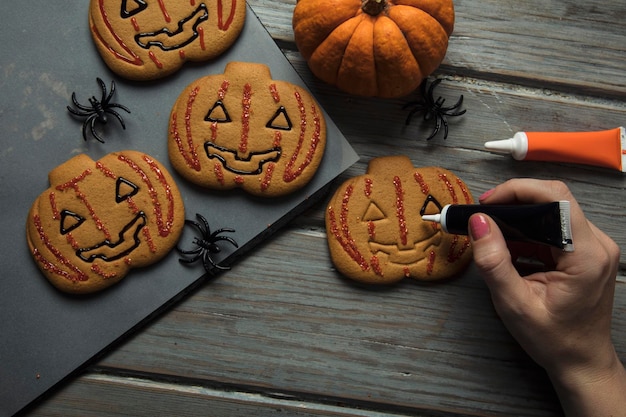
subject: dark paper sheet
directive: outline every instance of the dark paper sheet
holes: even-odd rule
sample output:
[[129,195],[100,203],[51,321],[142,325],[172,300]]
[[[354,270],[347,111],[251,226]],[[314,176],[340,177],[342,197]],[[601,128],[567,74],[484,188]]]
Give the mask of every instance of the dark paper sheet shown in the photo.
[[[183,196],[187,218],[193,219],[198,212],[207,217],[212,228],[234,227],[239,249],[226,245],[216,261],[230,263],[313,202],[333,179],[358,160],[357,156],[327,114],[328,138],[323,162],[312,182],[295,194],[275,200],[253,198],[241,192],[213,194],[187,183],[173,171],[169,162],[166,145],[168,117],[172,105],[185,86],[205,74],[222,73],[228,61],[260,62],[269,65],[273,78],[305,86],[249,7],[244,31],[231,50],[212,62],[189,65],[167,79],[146,83],[129,82],[117,77],[106,68],[90,38],[87,21],[88,1],[67,1],[51,3],[43,0],[28,1],[0,3],[2,51],[0,65],[0,196],[1,218],[0,251],[3,259],[0,268],[0,416],[9,416],[19,411],[77,370],[120,338],[148,320],[202,281],[204,271],[199,263],[189,268],[178,262],[179,255],[174,250],[160,263],[141,270],[134,270],[118,284],[100,294],[84,297],[68,296],[54,289],[40,273],[30,256],[25,235],[26,216],[32,203],[48,186],[47,172],[78,154],[85,153],[95,160],[113,151],[133,149],[148,153],[164,164],[175,178]],[[114,101],[131,108],[131,115],[123,114],[126,131],[114,121],[106,125],[104,145],[93,140],[84,143],[81,133],[82,123],[71,116],[66,109],[72,93],[98,94],[97,76],[108,84],[113,78],[118,86]]]

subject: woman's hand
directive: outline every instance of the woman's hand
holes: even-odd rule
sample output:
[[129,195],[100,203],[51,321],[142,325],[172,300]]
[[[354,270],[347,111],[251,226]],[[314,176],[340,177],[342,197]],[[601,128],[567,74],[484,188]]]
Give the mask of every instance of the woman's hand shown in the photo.
[[[611,338],[611,322],[614,293],[620,250],[610,238],[588,221],[566,185],[560,182],[518,179],[500,185],[479,197],[481,204],[528,204],[568,200],[571,204],[571,221],[574,252],[565,252],[550,248],[550,270],[532,273],[523,277],[518,273],[502,235],[496,224],[487,216],[481,213],[471,217],[469,225],[475,261],[490,290],[495,308],[510,332],[533,359],[548,372],[559,395],[567,415],[595,416],[608,415],[626,415],[626,373],[616,354]],[[546,247],[537,247],[538,253],[545,252]]]

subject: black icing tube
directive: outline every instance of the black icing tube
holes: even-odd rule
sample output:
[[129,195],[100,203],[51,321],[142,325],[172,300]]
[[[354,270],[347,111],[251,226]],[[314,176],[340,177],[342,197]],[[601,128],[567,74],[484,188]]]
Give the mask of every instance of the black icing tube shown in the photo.
[[491,217],[501,229],[505,239],[513,241],[525,241],[554,246],[571,253],[574,249],[572,239],[570,217],[570,201],[560,201],[550,203],[522,205],[446,205],[439,214],[421,216],[424,221],[433,221],[441,224],[443,230],[447,233],[463,235],[468,235],[468,221],[472,214],[483,213]]

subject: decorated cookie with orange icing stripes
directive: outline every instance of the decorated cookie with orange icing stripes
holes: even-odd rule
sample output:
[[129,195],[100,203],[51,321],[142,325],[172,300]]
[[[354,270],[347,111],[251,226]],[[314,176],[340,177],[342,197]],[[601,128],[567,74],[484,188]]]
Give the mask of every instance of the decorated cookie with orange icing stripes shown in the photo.
[[26,226],[28,244],[32,255],[39,268],[53,285],[64,292],[73,293],[93,293],[117,283],[133,268],[147,266],[163,258],[175,245],[184,227],[184,206],[176,184],[163,165],[148,155],[134,151],[123,151],[109,154],[96,161],[83,154],[74,157],[49,173],[50,187],[35,200],[28,215]]
[[239,188],[251,194],[264,197],[276,197],[291,193],[307,184],[314,176],[322,160],[326,142],[326,125],[322,111],[312,95],[301,87],[286,81],[273,80],[269,69],[266,65],[254,63],[230,62],[226,66],[223,74],[205,76],[193,82],[184,89],[173,106],[170,116],[168,146],[170,159],[174,167],[183,177],[196,184],[210,189],[227,190]]
[[164,77],[180,69],[186,61],[204,61],[217,57],[229,48],[239,36],[244,25],[246,12],[246,0],[90,0],[89,23],[93,40],[101,56],[112,71],[125,78],[136,80],[151,80]]
[[350,278],[367,283],[388,284],[407,278],[422,280],[439,280],[451,277],[463,271],[471,259],[470,241],[468,237],[444,233],[438,224],[421,220],[421,215],[438,213],[447,204],[468,204],[474,201],[464,182],[449,170],[437,167],[415,168],[407,156],[378,157],[370,161],[366,174],[349,179],[340,186],[330,201],[326,211],[327,238],[332,260],[338,271]]

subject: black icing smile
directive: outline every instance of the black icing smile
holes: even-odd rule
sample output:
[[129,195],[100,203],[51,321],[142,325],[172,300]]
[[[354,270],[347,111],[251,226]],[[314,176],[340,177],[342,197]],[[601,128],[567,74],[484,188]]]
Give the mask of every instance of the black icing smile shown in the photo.
[[140,242],[139,235],[140,230],[145,226],[147,222],[146,217],[144,212],[140,212],[119,232],[117,242],[112,242],[107,239],[91,247],[78,249],[75,254],[85,262],[92,262],[96,259],[101,259],[107,262],[114,261],[126,256],[139,246]]
[[211,142],[205,142],[204,146],[206,154],[209,159],[217,159],[221,162],[225,169],[239,175],[257,175],[262,173],[264,164],[277,161],[281,155],[281,147],[276,147],[263,151],[250,153],[247,157],[243,158],[239,156],[236,150],[234,150],[218,146]]
[[202,22],[208,20],[208,11],[205,4],[201,3],[195,11],[189,16],[179,21],[176,30],[172,31],[166,27],[154,32],[140,33],[135,36],[135,40],[138,45],[145,49],[155,46],[165,51],[169,51],[179,49],[191,43],[199,36],[198,27]]
[[427,252],[430,247],[437,247],[441,244],[442,234],[435,232],[434,234],[426,238],[420,242],[416,242],[412,248],[402,249],[396,244],[386,244],[374,242],[369,242],[370,251],[375,254],[383,254],[387,255],[389,262],[404,265],[411,265],[425,259]]

